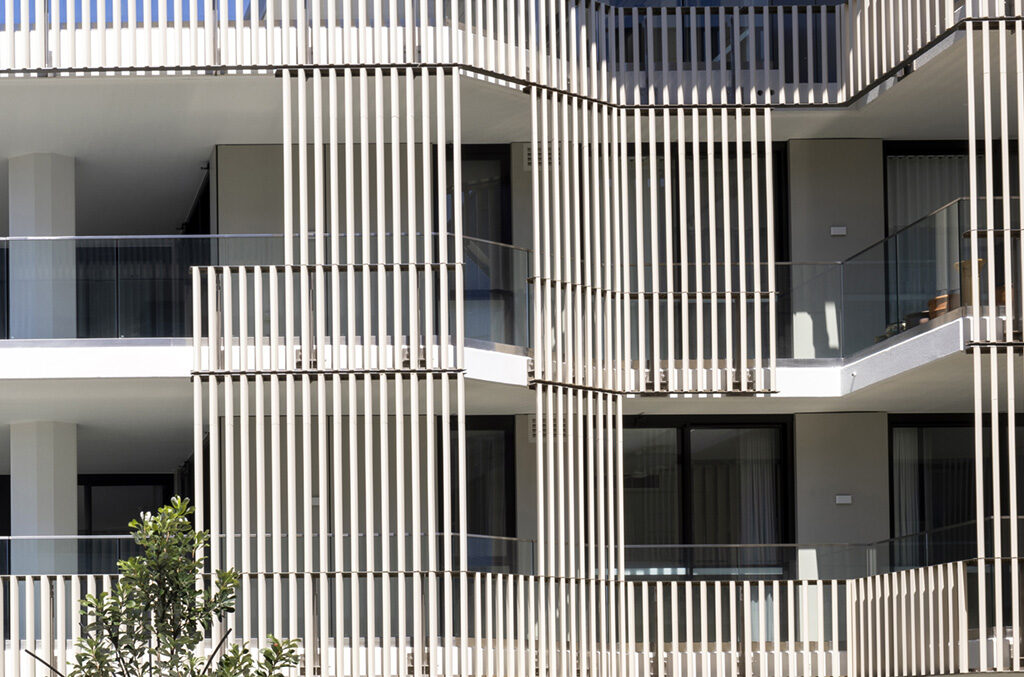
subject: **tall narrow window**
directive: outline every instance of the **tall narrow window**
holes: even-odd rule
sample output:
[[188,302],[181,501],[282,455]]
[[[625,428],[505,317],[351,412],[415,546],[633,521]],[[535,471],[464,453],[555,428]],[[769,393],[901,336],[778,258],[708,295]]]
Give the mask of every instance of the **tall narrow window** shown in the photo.
[[466,457],[467,475],[466,480],[468,533],[481,536],[510,537],[515,536],[514,498],[511,494],[513,483],[512,471],[514,467],[512,462],[514,450],[509,443],[507,430],[499,421],[484,428],[475,428],[480,423],[473,423],[474,427],[466,430]]
[[[955,420],[945,424],[931,424],[923,420],[917,425],[895,424],[891,431],[891,476],[892,554],[897,566],[919,566],[969,558],[976,552],[975,523],[975,453],[973,428],[965,417],[961,426]],[[987,432],[983,437],[987,448],[989,437]],[[984,466],[988,469],[992,463],[985,461]]]
[[[466,339],[511,345],[526,345],[525,320],[528,314],[527,281],[529,252],[513,247],[511,193],[510,149],[509,145],[463,145],[462,150],[462,194],[461,211],[463,222],[465,326]],[[448,177],[448,233],[454,232],[454,201],[453,176]]]
[[683,543],[685,537],[682,529],[681,482],[681,455],[679,431],[675,428],[632,428],[623,431],[623,451],[625,542],[629,544],[646,545],[675,544]]
[[[80,535],[103,536],[123,536],[129,533],[128,523],[144,512],[154,512],[169,502],[173,491],[173,474],[150,474],[146,475],[78,475],[78,523]],[[102,538],[81,541],[78,546],[79,571],[85,573],[109,573],[117,570],[116,563],[135,554],[138,547],[128,538]]]
[[[511,573],[529,565],[530,552],[516,540],[515,459],[514,416],[466,416],[466,475],[465,482],[467,523],[464,530],[467,535],[467,562],[469,570]],[[439,500],[449,500],[452,507],[453,515],[457,515],[458,497],[455,493],[449,497],[438,496]],[[452,463],[452,491],[459,486],[457,464]]]

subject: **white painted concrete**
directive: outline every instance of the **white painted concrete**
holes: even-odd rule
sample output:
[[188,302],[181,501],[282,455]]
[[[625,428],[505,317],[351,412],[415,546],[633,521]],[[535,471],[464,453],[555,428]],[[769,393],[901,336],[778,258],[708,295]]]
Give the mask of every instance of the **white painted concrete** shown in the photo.
[[188,378],[192,365],[192,346],[184,340],[67,340],[5,341],[0,346],[0,380],[93,379],[145,378]]
[[[10,428],[11,450],[11,532],[13,536],[77,535],[77,425],[72,423],[32,421],[12,423]],[[30,573],[72,571],[77,564],[77,555],[57,541],[43,540],[18,541],[12,552],[12,573]]]
[[[46,338],[75,336],[77,327],[76,262],[75,242],[65,240],[47,241],[11,241],[9,255],[11,293],[10,300],[11,336],[15,338]],[[41,153],[16,157],[9,159],[9,212],[10,234],[14,237],[68,237],[76,234],[75,193],[75,159],[64,155]]]

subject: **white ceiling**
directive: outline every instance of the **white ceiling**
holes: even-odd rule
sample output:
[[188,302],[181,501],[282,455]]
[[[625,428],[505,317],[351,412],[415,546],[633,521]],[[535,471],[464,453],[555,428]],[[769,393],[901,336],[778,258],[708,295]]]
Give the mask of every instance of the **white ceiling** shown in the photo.
[[53,420],[78,424],[79,473],[118,473],[171,472],[192,453],[192,389],[188,379],[77,379],[73,380],[29,380],[7,381],[0,385],[0,473],[9,473],[9,425],[12,421]]
[[48,79],[39,80],[9,79],[0,80],[0,116],[4,130],[0,137],[0,233],[7,233],[7,158],[34,152],[62,153],[76,158],[76,203],[78,234],[172,233],[186,216],[203,178],[201,164],[208,160],[216,143],[272,142],[280,140],[281,103],[279,82],[270,77],[204,77]]

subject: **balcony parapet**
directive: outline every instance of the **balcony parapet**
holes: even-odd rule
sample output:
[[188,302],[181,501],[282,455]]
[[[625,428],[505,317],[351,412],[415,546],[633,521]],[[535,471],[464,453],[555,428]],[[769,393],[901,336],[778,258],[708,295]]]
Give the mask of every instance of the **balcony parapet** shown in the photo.
[[309,67],[456,67],[521,84],[549,87],[612,105],[762,105],[773,106],[842,105],[898,72],[904,63],[973,17],[1005,16],[983,2],[912,3],[896,17],[888,4],[888,21],[879,22],[878,8],[868,0],[723,2],[715,8],[698,3],[571,1],[560,11],[539,0],[511,0],[483,13],[472,0],[403,0],[396,17],[354,13],[346,3],[307,6],[293,1],[241,5],[229,2],[166,0],[153,4],[132,0],[124,4],[105,0],[73,6],[30,0],[8,3],[0,21],[0,74],[37,76],[57,73],[103,74],[118,71],[145,73],[257,73]]

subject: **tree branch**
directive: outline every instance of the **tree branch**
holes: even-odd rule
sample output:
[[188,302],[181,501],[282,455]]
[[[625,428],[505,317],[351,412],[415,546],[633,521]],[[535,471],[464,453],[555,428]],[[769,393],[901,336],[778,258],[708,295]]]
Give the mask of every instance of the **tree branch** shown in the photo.
[[208,672],[214,659],[227,640],[232,628],[228,628],[225,632],[219,643],[218,643],[209,657],[200,674],[209,674]]
[[46,667],[53,673],[59,677],[67,677],[52,665],[31,651],[26,649],[25,652],[37,661],[42,664]]

